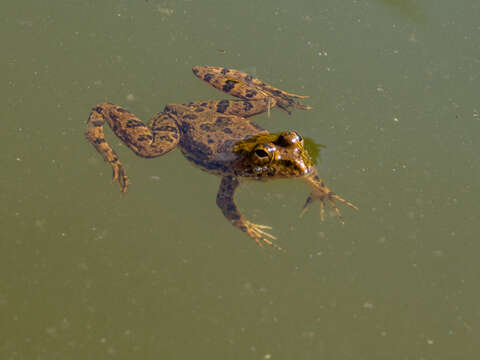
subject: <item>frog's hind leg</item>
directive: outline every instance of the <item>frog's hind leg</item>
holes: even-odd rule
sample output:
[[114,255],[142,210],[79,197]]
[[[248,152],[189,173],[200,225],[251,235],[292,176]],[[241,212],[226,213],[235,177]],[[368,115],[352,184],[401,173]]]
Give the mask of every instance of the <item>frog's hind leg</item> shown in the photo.
[[290,114],[289,108],[292,107],[299,109],[308,110],[312,108],[303,104],[298,99],[308,98],[305,96],[289,93],[265,83],[259,79],[241,71],[219,67],[205,66],[196,66],[192,69],[196,76],[221,91],[228,93],[233,96],[248,100],[264,100],[269,104],[265,107],[267,111],[276,106]]
[[111,146],[105,139],[103,129],[105,122],[109,125],[117,137],[119,137],[136,155],[146,158],[150,158],[163,155],[174,149],[179,141],[179,130],[174,120],[164,113],[159,113],[153,117],[148,126],[142,123],[137,117],[120,106],[106,103],[101,103],[94,107],[88,119],[85,134],[88,140],[112,167],[113,171],[113,181],[118,181],[120,185],[122,192],[126,192],[129,182],[124,168],[117,155]]
[[224,99],[222,100],[215,100],[185,104],[194,112],[205,112],[209,111],[216,114],[235,115],[244,118],[249,118],[268,111],[270,105],[271,108],[271,104],[268,99],[250,100],[240,100]]

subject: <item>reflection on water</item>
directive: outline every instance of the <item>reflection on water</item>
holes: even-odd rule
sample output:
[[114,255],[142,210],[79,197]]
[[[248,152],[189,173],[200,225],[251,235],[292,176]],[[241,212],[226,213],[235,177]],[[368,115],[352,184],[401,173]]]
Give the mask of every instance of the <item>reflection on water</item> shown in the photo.
[[327,148],[327,146],[319,143],[316,143],[314,139],[307,137],[304,136],[304,145],[308,153],[313,161],[313,163],[317,165],[321,163],[322,159],[321,154],[321,150]]

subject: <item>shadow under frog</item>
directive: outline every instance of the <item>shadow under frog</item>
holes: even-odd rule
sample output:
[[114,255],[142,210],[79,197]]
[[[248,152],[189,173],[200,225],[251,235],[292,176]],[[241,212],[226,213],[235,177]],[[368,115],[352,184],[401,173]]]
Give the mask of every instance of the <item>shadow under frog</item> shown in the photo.
[[212,86],[242,100],[211,100],[167,105],[163,111],[153,116],[148,125],[143,124],[140,119],[120,106],[102,102],[93,108],[88,120],[85,134],[89,141],[113,168],[113,181],[118,181],[124,194],[130,182],[123,166],[110,144],[104,138],[103,127],[106,122],[116,135],[138,156],[148,158],[164,155],[179,146],[185,157],[205,171],[221,176],[221,182],[217,196],[217,204],[227,219],[259,244],[278,247],[271,241],[276,238],[267,232],[270,227],[250,222],[241,214],[234,201],[234,192],[242,180],[256,180],[263,181],[285,178],[300,178],[311,187],[311,192],[305,203],[303,213],[313,201],[319,200],[322,220],[324,215],[324,205],[330,205],[344,223],[335,200],[357,210],[357,207],[331,191],[320,178],[314,164],[305,148],[303,136],[292,130],[273,134],[250,122],[249,118],[277,107],[290,114],[290,108],[309,110],[299,99],[306,98],[276,88],[246,73],[231,69],[207,66],[197,66],[192,69],[194,74]]

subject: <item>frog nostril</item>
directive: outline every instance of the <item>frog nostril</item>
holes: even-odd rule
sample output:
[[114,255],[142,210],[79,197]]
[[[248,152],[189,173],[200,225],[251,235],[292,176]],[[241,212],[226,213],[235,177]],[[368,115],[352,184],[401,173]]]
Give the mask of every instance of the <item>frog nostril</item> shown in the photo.
[[302,142],[303,140],[303,138],[298,132],[294,131],[292,132],[296,135],[297,139],[298,142]]

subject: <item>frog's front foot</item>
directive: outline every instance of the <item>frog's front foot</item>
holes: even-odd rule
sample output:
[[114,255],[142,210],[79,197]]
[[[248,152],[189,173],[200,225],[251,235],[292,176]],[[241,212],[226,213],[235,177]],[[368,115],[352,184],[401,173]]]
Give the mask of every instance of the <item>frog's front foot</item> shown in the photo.
[[300,216],[302,216],[307,211],[308,207],[313,201],[318,200],[320,207],[320,217],[323,222],[324,218],[325,210],[325,205],[328,204],[336,213],[338,217],[342,224],[344,223],[343,217],[335,202],[336,201],[340,202],[358,211],[358,207],[331,191],[326,187],[322,188],[317,190],[312,191],[308,197],[302,210]]
[[247,220],[245,220],[243,225],[241,229],[246,232],[249,237],[255,240],[257,244],[261,247],[265,245],[271,246],[279,250],[284,250],[273,242],[273,240],[276,240],[276,237],[272,235],[265,231],[273,228],[266,225],[261,225],[253,223]]
[[120,162],[117,162],[112,164],[113,174],[111,183],[112,182],[113,183],[117,181],[120,185],[120,186],[122,193],[126,193],[128,186],[130,183],[130,181],[123,166]]

